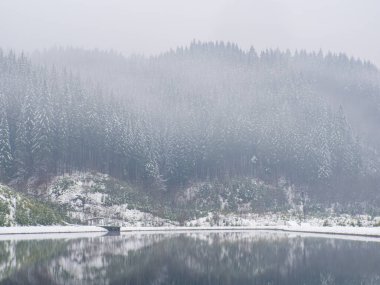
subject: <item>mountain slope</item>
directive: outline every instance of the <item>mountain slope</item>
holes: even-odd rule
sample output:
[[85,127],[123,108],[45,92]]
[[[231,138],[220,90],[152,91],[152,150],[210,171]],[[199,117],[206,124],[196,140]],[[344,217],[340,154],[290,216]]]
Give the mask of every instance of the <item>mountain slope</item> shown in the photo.
[[378,225],[380,210],[376,202],[368,203],[320,203],[312,199],[305,193],[298,192],[295,188],[283,181],[276,188],[261,181],[245,177],[236,177],[230,180],[196,183],[176,191],[175,195],[153,191],[147,191],[105,174],[84,172],[77,172],[55,177],[47,185],[33,190],[40,198],[64,208],[71,221],[82,224],[112,224],[124,226],[161,226],[184,225],[196,226],[205,225],[209,226],[218,225],[222,226],[245,225],[283,225],[289,221],[302,221],[321,226],[327,223],[337,225]]
[[[46,67],[40,68],[25,57],[11,54],[1,56],[0,67],[0,115],[3,128],[0,139],[5,154],[1,155],[1,179],[6,182],[17,180],[22,190],[22,183],[33,177],[41,183],[48,181],[50,177],[76,171],[98,171],[128,182],[140,189],[165,193],[170,196],[195,183],[233,180],[237,177],[247,177],[275,187],[283,181],[314,198],[326,201],[366,201],[379,199],[380,171],[380,140],[374,131],[380,120],[380,89],[379,70],[369,63],[339,55],[300,52],[293,54],[276,50],[269,50],[259,55],[252,49],[246,53],[233,44],[215,43],[193,43],[188,47],[150,58],[124,58],[118,54],[75,50],[59,50],[38,56]],[[67,70],[80,71],[82,79],[71,74]],[[55,69],[50,69],[49,63],[58,63]],[[65,63],[69,64],[65,71],[60,69]]]

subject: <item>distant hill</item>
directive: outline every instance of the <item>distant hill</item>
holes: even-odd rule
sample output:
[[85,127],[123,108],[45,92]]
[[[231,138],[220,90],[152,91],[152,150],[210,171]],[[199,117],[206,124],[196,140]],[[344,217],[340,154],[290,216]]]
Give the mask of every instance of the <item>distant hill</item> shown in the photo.
[[150,190],[171,194],[196,182],[232,179],[236,177],[250,177],[259,179],[269,185],[277,185],[282,181],[315,198],[333,200],[365,200],[378,198],[380,193],[380,136],[377,129],[380,124],[380,74],[377,67],[368,62],[350,58],[343,54],[295,52],[270,50],[257,54],[254,49],[243,51],[236,44],[194,42],[189,46],[150,58],[136,56],[126,58],[115,52],[90,51],[68,48],[56,48],[27,57],[0,53],[0,122],[3,131],[0,135],[3,153],[0,160],[2,181],[25,181],[31,177],[37,177],[42,182],[52,176],[76,170],[93,170],[102,172]]

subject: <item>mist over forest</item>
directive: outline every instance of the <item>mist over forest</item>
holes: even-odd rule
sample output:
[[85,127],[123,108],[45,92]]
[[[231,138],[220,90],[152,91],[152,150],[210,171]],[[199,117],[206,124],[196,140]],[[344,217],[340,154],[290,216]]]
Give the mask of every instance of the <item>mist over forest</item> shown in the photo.
[[71,0],[59,1],[37,0],[0,0],[0,284],[181,284],[239,284],[380,285],[380,87],[380,1],[374,0],[285,0],[159,0]]
[[21,189],[31,180],[40,185],[55,176],[78,171],[97,171],[136,185],[143,192],[159,192],[169,196],[186,187],[200,181],[226,181],[239,177],[257,179],[269,185],[290,185],[314,198],[324,201],[366,201],[380,198],[380,136],[378,131],[380,120],[380,73],[377,67],[369,62],[347,57],[344,53],[268,50],[258,53],[252,48],[246,52],[234,43],[193,41],[189,46],[176,48],[156,56],[125,56],[113,51],[87,50],[76,48],[54,48],[27,55],[6,50],[0,51],[0,181]]

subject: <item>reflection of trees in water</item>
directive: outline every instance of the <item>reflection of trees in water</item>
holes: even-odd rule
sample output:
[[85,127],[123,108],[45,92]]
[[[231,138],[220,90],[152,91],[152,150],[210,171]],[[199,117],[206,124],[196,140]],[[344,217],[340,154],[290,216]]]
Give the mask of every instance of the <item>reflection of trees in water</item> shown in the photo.
[[[63,251],[68,243],[64,240],[7,240],[3,241],[0,241],[0,285],[3,280],[13,275],[18,275],[18,271],[23,270],[28,267],[32,267],[58,254]],[[28,284],[27,280],[24,284]]]
[[[162,235],[156,235],[151,237],[147,236],[133,235],[135,236],[111,237],[103,237],[68,240],[44,240],[22,241],[0,241],[0,269],[7,268],[7,274],[3,274],[4,270],[0,270],[0,284],[95,284],[109,284],[108,275],[112,273],[113,267],[116,271],[120,270],[120,266],[115,266],[109,262],[114,257],[127,255],[131,251],[137,251],[139,248],[148,246],[155,242],[164,238]],[[15,256],[14,251],[20,253]]]
[[[303,238],[284,234],[250,233],[233,233],[205,234],[151,235],[131,235],[72,240],[64,242],[60,240],[48,241],[0,242],[1,258],[1,269],[9,262],[9,257],[14,255],[15,247],[22,251],[13,266],[11,277],[2,280],[8,284],[46,284],[121,284],[276,284],[379,284],[380,278],[377,267],[380,262],[380,244],[376,243],[341,240],[337,239]],[[38,256],[33,263],[27,262],[34,255]],[[25,258],[21,256],[25,251]],[[21,247],[18,243],[24,243]],[[45,243],[46,247],[40,246]]]

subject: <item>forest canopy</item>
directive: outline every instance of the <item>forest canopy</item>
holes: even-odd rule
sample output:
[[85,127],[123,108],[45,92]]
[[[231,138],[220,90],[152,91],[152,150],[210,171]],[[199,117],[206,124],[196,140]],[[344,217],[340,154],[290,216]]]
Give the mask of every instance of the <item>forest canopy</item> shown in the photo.
[[89,51],[70,48],[57,48],[28,56],[0,50],[0,178],[1,182],[18,181],[22,183],[33,177],[44,181],[55,175],[81,170],[99,171],[155,191],[174,190],[191,182],[244,176],[257,178],[276,185],[281,179],[306,190],[313,196],[337,195],[341,196],[378,195],[380,137],[378,130],[380,119],[380,73],[374,65],[342,54],[296,52],[268,50],[258,54],[253,48],[245,52],[235,44],[219,42],[203,43],[194,41],[190,46],[181,48],[150,58],[135,56],[126,58],[115,52]]

